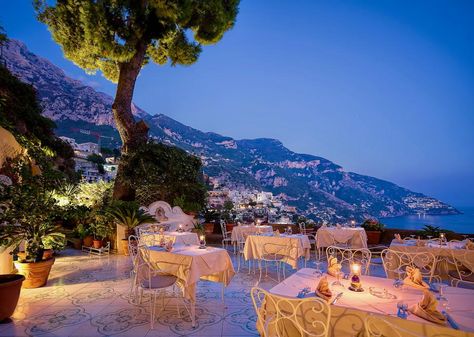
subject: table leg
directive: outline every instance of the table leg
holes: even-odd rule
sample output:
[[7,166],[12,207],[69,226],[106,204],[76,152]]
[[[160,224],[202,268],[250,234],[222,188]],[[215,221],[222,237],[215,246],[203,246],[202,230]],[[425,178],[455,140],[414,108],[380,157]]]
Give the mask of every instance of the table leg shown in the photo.
[[192,327],[194,328],[196,326],[195,315],[195,301],[193,300],[192,299],[190,305],[191,315]]

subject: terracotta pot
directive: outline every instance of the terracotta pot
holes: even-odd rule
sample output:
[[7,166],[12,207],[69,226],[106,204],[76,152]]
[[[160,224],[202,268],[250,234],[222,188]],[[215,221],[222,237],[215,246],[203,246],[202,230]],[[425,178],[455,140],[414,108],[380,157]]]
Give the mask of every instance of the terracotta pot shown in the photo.
[[14,262],[19,274],[25,275],[25,280],[22,285],[23,288],[36,288],[44,286],[47,282],[51,268],[54,263],[55,259],[51,257],[51,259],[40,262],[30,263],[23,263],[16,261]]
[[123,255],[128,256],[129,256],[128,239],[122,239],[122,245]]
[[53,257],[53,255],[54,251],[51,249],[47,249],[43,251],[42,259],[45,260],[47,260]]
[[78,238],[72,238],[71,240],[70,238],[71,244],[72,242],[74,248],[80,250],[82,247],[83,242],[82,239]]
[[16,308],[20,293],[22,284],[25,279],[24,275],[12,274],[4,274],[0,276],[0,323],[12,315]]
[[204,224],[205,232],[206,236],[208,234],[212,234],[214,230],[214,224],[212,223],[206,223]]
[[380,243],[381,233],[381,231],[366,231],[367,237],[367,242],[370,246],[370,244],[376,245]]
[[86,236],[83,240],[83,245],[89,247],[91,247],[93,244],[93,236]]
[[95,240],[94,238],[93,243],[93,247],[97,249],[101,248],[102,246],[102,240]]

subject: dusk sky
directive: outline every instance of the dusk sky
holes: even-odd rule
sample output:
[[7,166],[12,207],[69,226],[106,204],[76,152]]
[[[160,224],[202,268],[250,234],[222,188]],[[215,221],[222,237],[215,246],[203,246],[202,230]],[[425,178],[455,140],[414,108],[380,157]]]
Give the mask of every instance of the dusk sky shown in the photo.
[[[265,137],[276,138],[293,151],[321,156],[333,161],[348,170],[389,180],[405,187],[439,198],[456,206],[474,206],[474,0],[384,1],[275,1],[242,0],[235,28],[226,34],[220,44],[204,47],[198,63],[190,67],[176,67],[149,65],[142,70],[135,89],[135,103],[149,113],[163,113],[185,124],[204,131],[211,131],[239,139]],[[35,53],[48,59],[71,76],[93,86],[98,90],[114,96],[115,86],[99,75],[90,76],[63,57],[60,47],[53,41],[45,26],[36,21],[30,0],[1,1],[0,24],[4,26],[9,37],[21,40]]]

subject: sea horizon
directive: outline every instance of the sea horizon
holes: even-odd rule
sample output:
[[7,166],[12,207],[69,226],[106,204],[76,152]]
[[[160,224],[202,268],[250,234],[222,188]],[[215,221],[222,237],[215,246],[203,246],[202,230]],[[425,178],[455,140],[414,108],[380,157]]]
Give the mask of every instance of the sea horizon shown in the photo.
[[463,207],[455,207],[462,213],[453,215],[412,215],[380,218],[380,221],[385,224],[387,228],[408,229],[418,230],[423,228],[423,226],[428,225],[437,226],[444,230],[450,230],[458,233],[467,234],[474,234],[474,206],[465,206]]

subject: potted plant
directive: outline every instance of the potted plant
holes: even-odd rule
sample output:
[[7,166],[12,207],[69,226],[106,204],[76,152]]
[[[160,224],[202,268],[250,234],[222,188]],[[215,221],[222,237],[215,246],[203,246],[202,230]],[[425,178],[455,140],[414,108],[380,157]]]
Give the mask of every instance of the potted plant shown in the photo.
[[[72,242],[75,249],[81,249],[82,245],[90,247],[92,244],[93,237],[90,235],[90,231],[89,227],[81,223],[78,223],[72,232],[72,238],[68,238],[70,239],[68,240]],[[87,243],[85,239],[86,237],[90,237],[90,241],[88,242]],[[85,244],[88,243],[89,245]]]
[[90,229],[93,235],[93,247],[97,249],[102,248],[103,244],[103,240],[107,238],[111,234],[114,232],[110,219],[104,214],[100,212],[96,212],[93,216],[93,221],[90,226]]
[[118,201],[109,207],[108,212],[109,216],[119,225],[125,227],[125,236],[122,241],[123,254],[129,256],[128,245],[128,237],[134,233],[133,231],[135,227],[142,224],[149,223],[153,223],[156,221],[155,218],[139,208],[136,202]]
[[361,227],[365,229],[367,236],[367,243],[370,244],[379,244],[380,242],[381,234],[383,229],[385,225],[379,222],[378,220],[374,219],[367,219],[362,223]]
[[54,224],[54,218],[57,213],[57,204],[44,187],[40,177],[31,177],[28,181],[10,186],[2,196],[2,212],[0,212],[0,246],[16,249],[24,242],[24,254],[14,263],[17,270],[26,277],[22,286],[26,288],[33,288],[40,287],[46,284],[52,266],[55,258],[42,259],[45,245],[49,240],[64,240],[64,235],[59,230],[58,226]]

